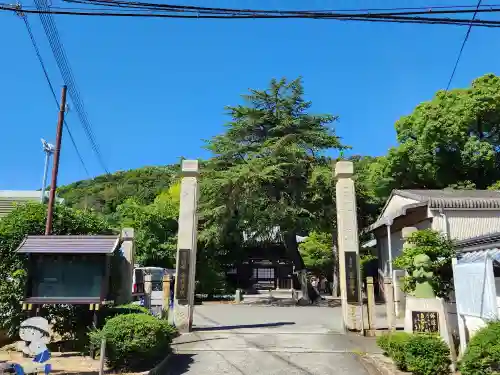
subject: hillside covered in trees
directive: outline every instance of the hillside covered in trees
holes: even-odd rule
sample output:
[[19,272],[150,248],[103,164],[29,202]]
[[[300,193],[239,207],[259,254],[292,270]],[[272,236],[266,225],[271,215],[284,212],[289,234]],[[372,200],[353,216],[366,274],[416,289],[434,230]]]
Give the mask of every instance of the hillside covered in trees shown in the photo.
[[116,212],[117,208],[120,204],[124,203],[126,199],[132,198],[140,204],[150,204],[162,192],[168,189],[176,178],[179,171],[179,165],[168,165],[164,166],[145,167],[126,171],[120,171],[113,173],[98,176],[92,179],[78,181],[74,183],[64,186],[58,188],[58,195],[65,199],[65,204],[70,207],[93,210],[108,215]]

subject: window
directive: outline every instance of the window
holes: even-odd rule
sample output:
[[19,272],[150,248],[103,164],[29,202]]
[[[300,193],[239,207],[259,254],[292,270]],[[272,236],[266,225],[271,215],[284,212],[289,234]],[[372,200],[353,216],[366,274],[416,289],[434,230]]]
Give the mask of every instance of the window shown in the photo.
[[258,280],[259,279],[274,279],[275,277],[274,268],[254,268],[253,271],[253,278]]

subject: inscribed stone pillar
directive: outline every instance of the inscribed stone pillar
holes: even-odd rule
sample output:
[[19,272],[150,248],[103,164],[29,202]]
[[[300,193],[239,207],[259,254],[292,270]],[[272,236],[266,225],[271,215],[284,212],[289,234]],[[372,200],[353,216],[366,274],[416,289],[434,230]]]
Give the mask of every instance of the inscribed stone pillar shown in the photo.
[[135,257],[134,238],[134,229],[130,228],[122,228],[121,239],[122,243],[121,248],[122,255],[121,270],[121,287],[117,297],[117,304],[126,304],[132,302],[132,293],[133,273]]
[[[353,163],[349,161],[338,161],[335,166],[336,190],[337,222],[338,238],[339,272],[343,320],[346,329],[355,329],[359,326],[355,323],[359,318],[362,323],[362,308],[357,308],[361,295],[361,278],[359,264],[359,249],[357,216],[356,201],[353,174]],[[363,327],[361,323],[359,327],[362,331]]]
[[[403,283],[403,279],[406,275],[406,272],[403,270],[393,270],[393,275],[391,275],[393,281],[394,289],[394,295],[395,311],[396,317],[400,318],[404,316],[405,312],[406,304],[406,296],[402,289]],[[405,227],[401,230],[403,242],[403,249],[414,247],[414,245],[408,242],[408,238],[414,233],[419,230],[415,227]]]
[[197,240],[197,208],[199,191],[198,184],[199,167],[197,160],[182,160],[182,173],[178,227],[178,242],[176,262],[176,275],[174,297],[174,324],[181,333],[190,331],[192,326],[194,305]]

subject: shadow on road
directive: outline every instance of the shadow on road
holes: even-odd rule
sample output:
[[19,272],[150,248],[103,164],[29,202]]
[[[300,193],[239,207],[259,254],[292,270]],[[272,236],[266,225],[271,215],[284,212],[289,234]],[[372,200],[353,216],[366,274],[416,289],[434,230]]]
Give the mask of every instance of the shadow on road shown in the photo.
[[221,326],[199,327],[193,327],[193,331],[207,331],[228,330],[236,329],[255,328],[278,327],[280,326],[293,325],[296,323],[294,322],[276,322],[274,323],[251,324],[245,325],[231,325]]
[[147,375],[178,375],[183,374],[189,370],[189,368],[194,361],[193,358],[193,354],[173,354],[167,358],[150,371]]

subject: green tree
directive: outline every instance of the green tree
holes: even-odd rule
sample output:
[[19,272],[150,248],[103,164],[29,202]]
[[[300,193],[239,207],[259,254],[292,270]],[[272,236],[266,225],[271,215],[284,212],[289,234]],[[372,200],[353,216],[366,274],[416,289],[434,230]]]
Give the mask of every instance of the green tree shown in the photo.
[[[309,197],[313,194],[311,181],[315,168],[328,166],[329,159],[324,156],[324,151],[345,149],[330,125],[338,118],[331,115],[313,115],[308,112],[312,104],[305,100],[301,79],[290,80],[272,80],[268,90],[251,90],[249,95],[243,96],[247,104],[227,108],[232,119],[226,126],[226,132],[209,140],[206,146],[213,156],[203,177],[204,189],[202,196],[205,200],[203,220],[206,232],[211,238],[222,239],[228,236],[240,241],[243,232],[253,233],[257,236],[267,236],[274,228],[279,227],[284,244],[298,271],[303,271],[305,266],[299,251],[295,235],[308,232],[319,217],[311,205]],[[307,287],[305,272],[300,272],[303,288]]]
[[455,253],[454,243],[439,232],[429,229],[418,231],[412,234],[408,240],[410,244],[415,245],[412,247],[405,247],[400,255],[393,260],[394,268],[406,270],[408,275],[404,280],[403,289],[406,293],[412,294],[415,289],[416,281],[412,276],[415,269],[413,264],[413,260],[416,255],[423,254],[428,255],[432,263],[430,271],[434,272],[431,284],[437,297],[449,298],[449,292],[453,289],[452,274],[452,259]]
[[[17,207],[0,221],[0,327],[8,331],[11,336],[17,335],[19,325],[23,317],[21,310],[21,302],[24,296],[26,270],[25,257],[17,254],[16,250],[26,235],[44,235],[46,218],[46,206],[36,203],[30,203]],[[103,218],[92,213],[73,209],[59,205],[55,205],[54,212],[52,235],[61,235],[109,234],[113,232],[109,225]]]
[[150,205],[142,205],[132,198],[127,200],[117,208],[117,212],[118,220],[122,227],[133,227],[136,231],[136,252],[138,263],[142,266],[156,266],[168,268],[173,268],[175,265],[175,255],[177,243],[177,234],[180,196],[180,185],[176,182],[166,191],[162,193]]
[[391,149],[388,154],[372,167],[372,176],[378,180],[378,192],[380,196],[387,196],[392,188],[417,188],[440,189],[455,185],[473,185],[479,189],[485,189],[500,178],[500,78],[492,74],[488,74],[473,81],[470,88],[452,90],[448,92],[438,91],[432,100],[422,103],[416,107],[412,114],[403,117],[395,124],[399,145]]
[[333,241],[331,232],[328,233],[312,231],[309,235],[303,242],[299,244],[299,249],[307,269],[319,274],[330,277],[334,268],[334,254],[332,250],[332,245]]

